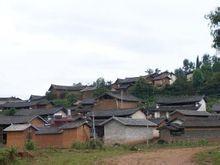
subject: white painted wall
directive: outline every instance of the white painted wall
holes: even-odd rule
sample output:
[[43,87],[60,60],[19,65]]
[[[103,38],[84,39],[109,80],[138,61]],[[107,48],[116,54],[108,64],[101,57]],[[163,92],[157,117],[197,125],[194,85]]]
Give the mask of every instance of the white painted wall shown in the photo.
[[196,111],[206,111],[206,102],[203,98],[199,103],[201,105],[199,109]]
[[155,112],[154,114],[154,118],[160,118],[160,112]]
[[138,111],[134,113],[131,117],[131,118],[136,119],[146,119],[146,116],[142,111]]

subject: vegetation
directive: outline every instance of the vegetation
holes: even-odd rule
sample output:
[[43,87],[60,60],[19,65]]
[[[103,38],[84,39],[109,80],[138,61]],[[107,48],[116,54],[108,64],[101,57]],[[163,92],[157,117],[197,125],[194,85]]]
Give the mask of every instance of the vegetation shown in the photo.
[[107,82],[103,79],[105,78],[99,78],[95,81],[97,82],[92,83],[94,84],[92,85],[96,87],[96,89],[93,93],[94,97],[98,97],[109,91],[109,87],[111,86],[111,82]]
[[15,163],[17,155],[17,149],[15,148],[2,149],[4,148],[0,149],[0,165],[9,165],[13,163]]
[[29,140],[25,143],[25,149],[29,151],[37,149],[36,148],[36,147],[33,141]]
[[97,149],[103,149],[103,143],[101,141],[97,140],[91,140],[87,142],[77,142],[73,143],[72,148],[75,149],[79,150],[88,149],[94,149],[92,150]]
[[11,108],[11,109],[3,111],[2,114],[7,116],[11,116],[15,115],[16,111],[16,109],[15,108]]
[[202,152],[197,154],[195,158],[196,158],[197,163],[201,165],[211,165],[209,164],[215,165],[219,165],[220,163],[220,149],[218,146],[218,148]]

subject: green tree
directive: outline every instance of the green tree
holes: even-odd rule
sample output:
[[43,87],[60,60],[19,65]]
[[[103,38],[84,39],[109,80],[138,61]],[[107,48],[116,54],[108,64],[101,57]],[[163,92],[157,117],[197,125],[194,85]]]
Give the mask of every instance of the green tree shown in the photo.
[[198,69],[194,71],[193,76],[193,87],[198,90],[199,89],[201,88],[204,82],[204,76],[201,70],[199,69]]
[[219,38],[215,33],[215,29],[218,25],[220,21],[220,14],[219,10],[214,10],[216,11],[212,11],[207,15],[205,15],[205,18],[209,20],[211,22],[209,23],[210,27],[211,34],[213,37],[213,43],[212,45],[214,48],[219,47],[220,40],[220,36]]
[[109,86],[111,86],[111,82],[105,82],[104,78],[99,78],[96,80],[97,81],[93,83],[93,86],[96,86],[96,90],[93,92],[93,96],[96,97],[98,97],[109,91]]
[[199,69],[202,63],[199,59],[199,56],[197,56],[196,63],[196,69]]
[[216,62],[214,63],[212,68],[213,72],[220,72],[220,61],[218,62]]
[[154,93],[154,89],[152,85],[146,82],[147,81],[143,78],[140,78],[134,85],[132,88],[131,86],[130,93],[139,98],[146,100],[151,97],[152,97]]
[[195,64],[187,59],[184,59],[183,64],[183,69],[185,73],[188,73],[194,70],[195,66]]

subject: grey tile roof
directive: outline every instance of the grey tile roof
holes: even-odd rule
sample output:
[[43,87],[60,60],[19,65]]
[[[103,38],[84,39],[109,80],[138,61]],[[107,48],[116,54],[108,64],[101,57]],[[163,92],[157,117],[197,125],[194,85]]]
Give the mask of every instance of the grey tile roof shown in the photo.
[[[36,118],[36,116],[5,116],[1,115],[0,118],[0,125],[4,125],[15,124],[22,124],[31,122],[32,120]],[[41,119],[44,121],[42,118]]]
[[138,81],[140,77],[131,77],[123,79],[118,79],[115,81],[119,84],[125,84],[130,83],[134,83]]
[[85,88],[85,86],[77,85],[73,86],[69,86],[59,85],[52,84],[49,89],[50,92],[52,89],[58,90],[71,91],[80,91]]
[[39,128],[39,130],[35,133],[38,135],[42,135],[46,134],[44,135],[51,134],[60,134],[66,129],[72,129],[77,128],[85,124],[88,125],[89,125],[87,121],[83,120],[77,120],[75,121],[71,121],[73,122],[66,123],[61,126],[57,127],[59,126],[50,126]]
[[44,109],[25,109],[17,110],[15,114],[15,115],[20,116],[34,116],[38,115],[36,116],[48,115],[52,115],[60,111],[62,111],[66,112],[66,109],[62,107],[56,107],[58,108]]
[[80,101],[81,106],[82,105],[92,105],[96,103],[96,100],[93,98],[86,98]]
[[21,101],[21,99],[20,98],[12,97],[2,97],[1,96],[0,101],[13,102],[17,101]]
[[30,101],[34,101],[39,100],[46,99],[46,96],[32,95],[31,95],[29,99]]
[[34,128],[35,130],[39,130],[38,129],[30,124],[11,124],[10,126],[4,129],[5,132],[16,131],[23,131],[30,127]]
[[140,110],[141,109],[127,109],[121,110],[115,109],[113,110],[109,110],[97,111],[89,112],[87,115],[91,117],[94,113],[95,118],[108,118],[113,116],[118,117],[122,117],[129,116]]
[[172,112],[178,110],[194,110],[194,111],[198,110],[201,106],[201,105],[196,106],[195,104],[189,104],[185,105],[175,105],[171,106],[165,105],[159,106],[159,108],[153,107],[155,108],[150,108],[149,111],[158,112],[156,111],[161,112]]
[[1,105],[2,108],[28,108],[35,105],[45,105],[50,103],[49,101],[45,99],[40,99],[42,100],[37,100],[29,101],[25,100],[25,101],[12,102],[8,102],[4,104]]
[[129,118],[117,117],[113,117],[107,120],[100,124],[103,125],[104,125],[112,120],[118,121],[119,122],[124,125],[129,126],[146,126],[144,127],[148,126],[151,127],[155,127],[158,125],[146,119],[135,119]]
[[178,110],[169,115],[172,115],[176,113],[179,113],[185,116],[207,116],[207,117],[211,115],[210,113],[205,111],[201,111],[187,110]]
[[85,88],[81,90],[81,92],[92,91],[93,91],[97,89],[97,87],[93,86],[89,86],[85,87]]
[[167,119],[164,118],[154,118],[150,119],[147,119],[150,121],[158,125],[164,121],[165,120]]
[[55,134],[60,134],[64,131],[62,130],[58,127],[54,127],[46,126],[48,127],[43,127],[38,129],[40,130],[36,131],[36,135],[40,135]]
[[220,103],[216,103],[218,104],[214,104],[212,108],[212,111],[216,112],[220,112]]
[[88,125],[88,122],[84,120],[76,120],[78,121],[70,122],[65,124],[58,128],[63,129],[70,129],[77,128],[85,124]]
[[139,99],[136,97],[132,95],[125,94],[121,96],[121,94],[110,92],[108,92],[103,95],[98,98],[100,98],[107,95],[108,96],[113,97],[111,98],[116,98],[116,99],[125,101],[134,102],[139,102],[142,100],[140,99]]
[[157,98],[157,101],[156,99],[157,104],[178,104],[191,103],[195,103],[200,101],[206,97],[202,96],[174,96],[176,97],[172,96],[174,97],[161,97]]

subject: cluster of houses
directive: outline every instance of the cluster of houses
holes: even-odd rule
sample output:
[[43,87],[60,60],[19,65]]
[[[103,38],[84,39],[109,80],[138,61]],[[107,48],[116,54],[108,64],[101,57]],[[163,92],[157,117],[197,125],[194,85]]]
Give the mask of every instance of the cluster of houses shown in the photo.
[[[31,95],[28,100],[23,100],[14,97],[4,98],[0,98],[0,107],[1,111],[0,120],[0,144],[7,146],[7,147],[14,146],[18,148],[23,148],[26,142],[30,140],[37,144],[38,147],[44,147],[69,148],[75,142],[85,142],[91,139],[100,139],[106,144],[110,145],[119,144],[130,144],[143,143],[149,140],[159,139],[168,142],[172,142],[180,140],[184,141],[188,140],[193,141],[204,139],[212,141],[216,141],[220,139],[220,104],[213,105],[213,113],[207,112],[206,105],[207,101],[205,96],[190,96],[168,97],[158,97],[156,101],[156,105],[153,107],[142,108],[143,100],[129,94],[129,88],[137,82],[140,77],[133,77],[134,78],[117,79],[115,83],[111,85],[111,90],[97,97],[94,97],[95,86],[84,86],[80,84],[69,86],[51,85],[47,92],[54,97],[61,99],[64,98],[66,93],[74,94],[79,100],[71,105],[73,106],[67,108],[55,106],[52,100],[49,100],[47,96],[41,96]],[[146,76],[140,76],[148,82],[160,88],[167,85],[171,85],[176,79],[174,74],[168,72],[164,72],[160,74],[154,74]],[[14,114],[6,113],[13,109],[15,110]]]

